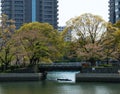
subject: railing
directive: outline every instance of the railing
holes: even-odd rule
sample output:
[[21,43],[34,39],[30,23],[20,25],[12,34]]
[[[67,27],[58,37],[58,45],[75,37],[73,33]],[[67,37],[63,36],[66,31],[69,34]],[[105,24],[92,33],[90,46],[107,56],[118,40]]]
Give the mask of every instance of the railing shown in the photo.
[[79,63],[55,63],[51,64],[40,64],[39,66],[39,70],[40,70],[44,71],[42,70],[47,71],[62,70],[80,70],[81,66],[81,64]]
[[65,67],[63,66],[67,67],[80,66],[82,65],[79,63],[53,63],[51,64],[41,64],[38,66],[43,67]]

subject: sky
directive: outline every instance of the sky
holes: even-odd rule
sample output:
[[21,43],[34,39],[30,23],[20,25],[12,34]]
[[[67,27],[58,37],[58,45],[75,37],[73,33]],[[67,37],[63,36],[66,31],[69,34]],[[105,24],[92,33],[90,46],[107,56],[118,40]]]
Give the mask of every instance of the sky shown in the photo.
[[58,0],[59,4],[58,2],[59,8],[58,7],[59,11],[59,17],[58,15],[59,20],[58,23],[59,21],[59,26],[63,26],[66,25],[66,21],[67,21],[71,18],[73,18],[77,16],[81,16],[79,15],[86,13],[90,13],[101,16],[105,21],[108,21],[108,1],[110,0]]

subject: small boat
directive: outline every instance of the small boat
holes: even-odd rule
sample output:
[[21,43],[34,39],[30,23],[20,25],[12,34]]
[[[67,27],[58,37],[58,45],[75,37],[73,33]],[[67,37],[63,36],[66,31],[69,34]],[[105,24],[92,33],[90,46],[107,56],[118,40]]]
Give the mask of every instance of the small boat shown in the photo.
[[67,79],[56,79],[59,81],[71,81],[73,80]]

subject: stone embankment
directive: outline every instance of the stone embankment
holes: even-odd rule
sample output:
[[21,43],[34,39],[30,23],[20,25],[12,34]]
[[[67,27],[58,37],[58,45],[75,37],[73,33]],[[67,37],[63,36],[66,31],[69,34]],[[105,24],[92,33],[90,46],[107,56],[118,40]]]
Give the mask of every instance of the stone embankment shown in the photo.
[[0,73],[0,82],[5,82],[18,81],[39,81],[45,79],[45,74],[41,73]]
[[76,82],[120,82],[120,68],[116,68],[118,67],[114,68],[82,68],[81,72],[76,74]]
[[76,82],[120,82],[120,74],[108,73],[80,73],[76,74]]

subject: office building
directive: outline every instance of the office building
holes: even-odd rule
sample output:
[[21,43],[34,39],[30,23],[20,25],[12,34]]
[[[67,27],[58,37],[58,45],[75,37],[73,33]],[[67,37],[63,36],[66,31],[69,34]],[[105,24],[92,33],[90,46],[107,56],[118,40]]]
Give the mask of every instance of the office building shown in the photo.
[[109,21],[113,23],[118,22],[116,21],[120,20],[120,0],[109,0]]
[[[72,31],[68,29],[67,33],[65,35],[64,40],[67,41],[71,41],[72,39]],[[59,26],[58,29],[59,32],[63,32],[66,27],[67,26]]]
[[65,26],[59,26],[58,29],[59,32],[61,32],[67,27]]
[[56,0],[1,0],[2,13],[8,15],[9,19],[11,19],[15,20],[15,24],[17,28],[18,29],[22,24],[32,22],[46,22],[52,25],[56,28],[57,28],[58,21],[57,23],[58,17],[57,19],[58,15],[58,8],[57,10],[58,6],[58,1]]

